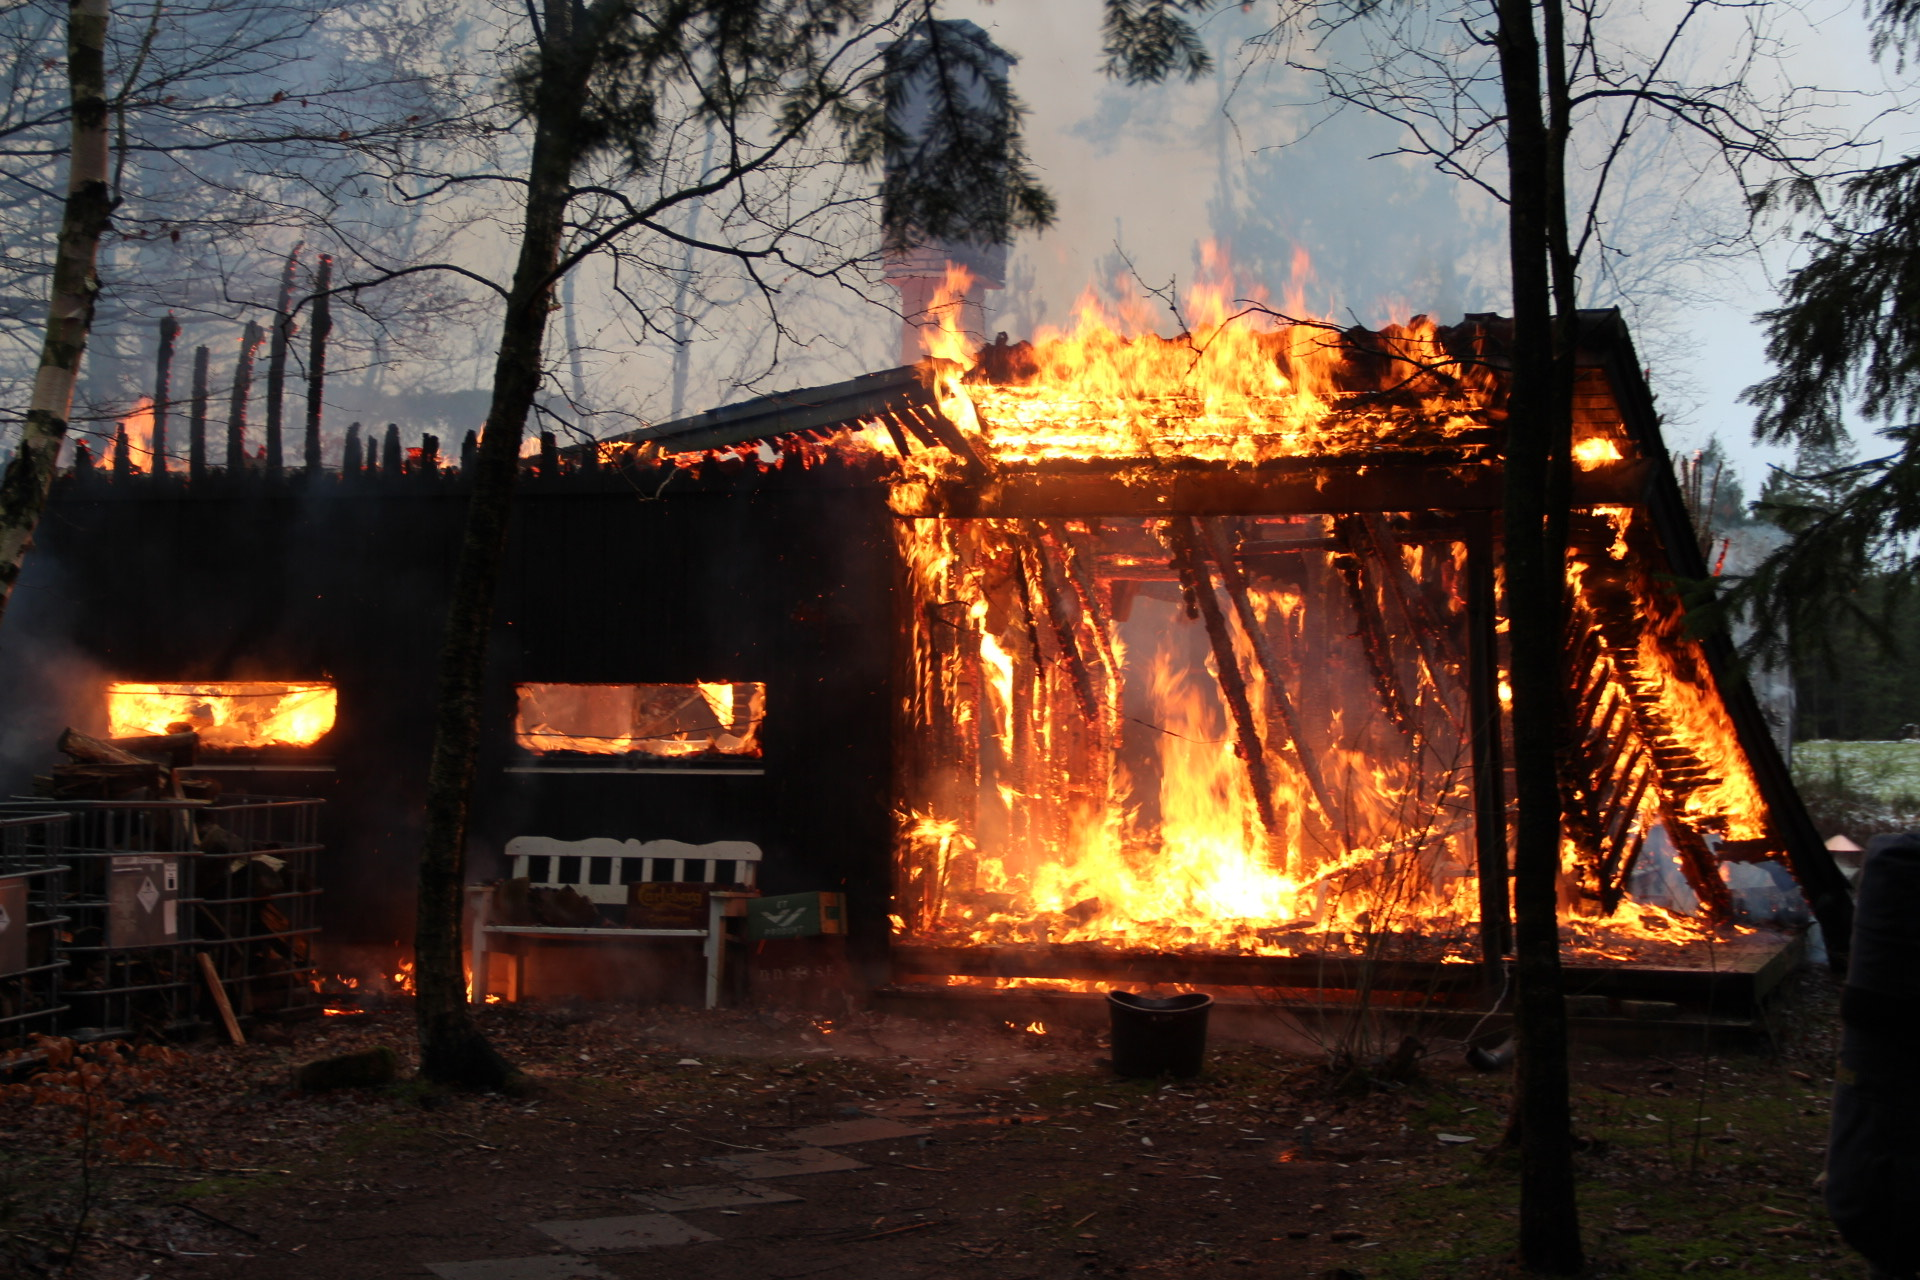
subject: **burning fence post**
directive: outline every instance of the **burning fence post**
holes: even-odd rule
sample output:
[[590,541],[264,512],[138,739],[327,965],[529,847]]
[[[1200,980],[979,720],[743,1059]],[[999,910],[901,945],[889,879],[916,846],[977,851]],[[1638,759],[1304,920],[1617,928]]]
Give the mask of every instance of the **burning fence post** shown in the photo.
[[283,270],[271,338],[267,379],[265,433],[266,467],[269,474],[278,476],[283,468],[283,423],[285,378],[288,349],[296,328],[292,308],[292,303],[301,244],[297,244],[287,257]]
[[204,345],[196,349],[189,423],[189,481],[195,484],[204,480],[207,471],[206,428],[209,393],[209,371],[210,349]]
[[251,393],[254,364],[258,348],[266,335],[256,322],[249,320],[243,334],[232,387],[227,430],[227,468],[230,474],[238,474],[246,468],[246,428],[248,404]]
[[381,471],[390,478],[397,478],[403,474],[403,453],[399,429],[396,423],[388,423],[382,447]]
[[321,429],[326,366],[326,347],[332,327],[330,292],[333,260],[332,255],[320,254],[318,260],[313,317],[310,334],[304,446],[304,466],[310,478],[317,478],[322,470]]
[[168,472],[167,451],[168,445],[166,429],[171,403],[171,368],[180,324],[170,311],[160,322],[154,394],[152,408],[151,471],[156,477]]
[[363,469],[361,434],[361,424],[356,421],[349,425],[344,446],[342,468],[343,477],[358,477]]

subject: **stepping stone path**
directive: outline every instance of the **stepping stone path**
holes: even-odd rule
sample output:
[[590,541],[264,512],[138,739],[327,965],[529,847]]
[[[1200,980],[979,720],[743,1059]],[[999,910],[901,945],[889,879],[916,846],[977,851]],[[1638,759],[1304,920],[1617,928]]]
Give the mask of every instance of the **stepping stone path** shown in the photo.
[[571,1256],[548,1255],[535,1257],[448,1263],[428,1263],[426,1268],[444,1280],[618,1280],[607,1272],[585,1259]]
[[802,1148],[788,1151],[771,1151],[740,1156],[709,1157],[706,1162],[744,1179],[768,1179],[864,1169],[871,1166],[844,1155],[816,1148]]
[[[868,1169],[868,1164],[825,1148],[921,1137],[929,1131],[885,1118],[868,1116],[795,1130],[786,1135],[798,1148],[708,1158],[706,1162],[742,1181],[637,1193],[634,1198],[658,1212],[625,1216],[539,1222],[530,1225],[568,1249],[599,1254],[647,1251],[715,1241],[721,1238],[677,1217],[673,1213],[796,1202],[803,1197],[749,1181]],[[443,1280],[618,1280],[589,1260],[571,1253],[529,1257],[425,1264],[428,1270]]]
[[717,1185],[677,1188],[670,1191],[640,1194],[636,1198],[651,1207],[668,1212],[741,1207],[751,1205],[798,1202],[804,1197],[747,1182]]
[[820,1148],[894,1139],[924,1137],[928,1131],[886,1119],[868,1117],[809,1127],[789,1132],[787,1138],[805,1147]]
[[720,1238],[667,1213],[657,1213],[579,1220],[542,1222],[533,1224],[534,1229],[550,1236],[563,1245],[585,1252],[626,1252],[684,1244],[709,1242]]

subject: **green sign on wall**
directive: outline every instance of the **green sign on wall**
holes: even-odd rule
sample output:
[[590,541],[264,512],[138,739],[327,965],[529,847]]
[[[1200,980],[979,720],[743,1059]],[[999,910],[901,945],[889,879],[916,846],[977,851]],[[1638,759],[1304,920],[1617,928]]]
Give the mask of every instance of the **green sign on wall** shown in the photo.
[[780,939],[844,933],[844,894],[829,892],[807,892],[749,899],[747,904],[748,940]]

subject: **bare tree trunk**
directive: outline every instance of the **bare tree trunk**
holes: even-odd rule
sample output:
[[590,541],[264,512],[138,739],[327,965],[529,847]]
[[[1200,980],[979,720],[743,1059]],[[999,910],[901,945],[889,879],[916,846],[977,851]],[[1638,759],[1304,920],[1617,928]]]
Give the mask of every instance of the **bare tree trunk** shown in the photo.
[[472,479],[464,539],[455,576],[441,658],[435,739],[428,778],[425,837],[421,855],[416,940],[416,1004],[423,1076],[436,1081],[473,1087],[499,1087],[515,1074],[475,1026],[470,1014],[462,968],[459,924],[471,795],[478,744],[488,637],[505,548],[521,439],[542,375],[541,355],[564,227],[564,213],[577,153],[588,61],[572,0],[545,0],[545,47],[533,104],[534,132],[518,261],[507,301],[488,414]]
[[1513,861],[1518,1047],[1513,1118],[1520,1144],[1520,1261],[1528,1271],[1570,1275],[1583,1265],[1573,1173],[1565,1010],[1559,959],[1557,896],[1561,813],[1555,759],[1560,717],[1559,621],[1564,590],[1564,553],[1556,553],[1552,531],[1565,525],[1551,513],[1554,440],[1568,428],[1558,386],[1550,257],[1557,190],[1554,144],[1542,110],[1541,55],[1531,0],[1497,0],[1499,54],[1507,115],[1509,178],[1509,221],[1514,327],[1505,474],[1504,538],[1510,648],[1517,818]]
[[178,320],[170,312],[161,320],[159,344],[156,359],[156,376],[152,408],[151,455],[151,473],[157,476],[167,473],[167,424],[172,398],[171,376],[175,346],[180,329]]
[[300,245],[296,245],[285,262],[271,334],[266,393],[265,439],[267,472],[279,475],[284,466],[283,437],[284,395],[287,355],[295,327],[292,311]]
[[321,430],[325,376],[326,346],[332,326],[330,294],[333,258],[323,253],[319,258],[310,336],[304,451],[304,466],[310,477],[317,477],[322,469]]
[[70,0],[68,24],[68,70],[72,115],[68,187],[57,246],[42,354],[18,447],[0,482],[0,618],[4,613],[50,493],[82,358],[89,338],[99,286],[95,268],[99,243],[113,211],[109,186],[109,143],[104,55],[109,18],[109,0]]

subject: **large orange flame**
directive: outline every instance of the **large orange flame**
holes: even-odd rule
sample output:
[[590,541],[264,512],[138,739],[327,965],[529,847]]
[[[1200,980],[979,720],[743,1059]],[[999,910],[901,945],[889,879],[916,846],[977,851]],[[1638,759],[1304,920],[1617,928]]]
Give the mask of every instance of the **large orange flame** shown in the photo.
[[[1479,912],[1466,720],[1465,542],[1416,512],[1402,515],[1053,519],[900,519],[895,537],[912,586],[912,685],[904,705],[915,773],[899,825],[896,931],[925,941],[1063,943],[1284,954],[1399,933],[1467,939]],[[1153,312],[1134,296],[1109,306],[1083,297],[1071,329],[1041,331],[1030,344],[975,346],[957,323],[965,274],[950,276],[926,340],[938,407],[988,469],[1148,476],[1152,470],[1257,467],[1299,457],[1363,462],[1383,450],[1494,460],[1505,412],[1480,325],[1443,330],[1423,315],[1372,333],[1308,318],[1297,292],[1311,269],[1303,257],[1283,308],[1244,298],[1212,250],[1172,339],[1153,334]],[[1667,737],[1701,761],[1685,795],[1655,791],[1627,820],[1638,832],[1674,819],[1745,840],[1765,832],[1764,809],[1738,741],[1687,640],[1650,633],[1637,654],[1613,653],[1611,672]],[[1700,921],[1632,899],[1604,923],[1569,905],[1574,935],[1587,948],[1701,937]],[[1575,465],[1591,472],[1626,461],[1622,428],[1591,415],[1574,445]],[[904,482],[952,478],[964,460],[936,448],[899,459]],[[1613,523],[1612,555],[1625,555],[1629,512],[1600,510]]]

